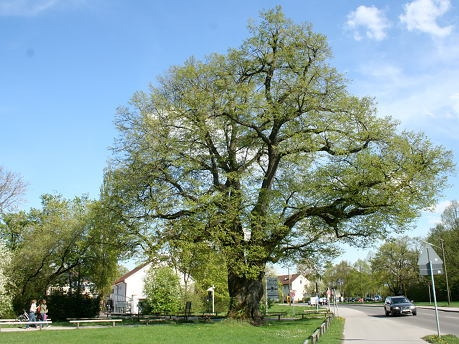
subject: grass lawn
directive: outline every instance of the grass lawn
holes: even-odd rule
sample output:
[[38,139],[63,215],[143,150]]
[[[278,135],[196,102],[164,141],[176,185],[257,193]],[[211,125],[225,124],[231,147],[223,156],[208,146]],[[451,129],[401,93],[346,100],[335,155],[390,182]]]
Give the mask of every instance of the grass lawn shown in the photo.
[[[287,317],[299,317],[300,314],[304,313],[304,310],[316,310],[316,307],[306,306],[293,306],[281,304],[275,304],[270,308],[269,307],[268,312],[287,312],[286,318]],[[319,308],[319,312],[324,312],[328,309],[326,308]],[[323,317],[324,317],[324,314],[319,315]]]
[[451,335],[440,336],[440,338],[437,337],[437,336],[431,335],[433,336],[427,336],[423,338],[425,340],[430,343],[439,344],[459,344],[459,338],[455,336]]
[[165,344],[185,343],[192,344],[220,343],[224,344],[245,343],[249,344],[256,343],[302,344],[322,322],[322,318],[287,321],[275,321],[269,322],[263,326],[255,327],[245,323],[233,321],[224,321],[206,324],[196,323],[169,324],[127,326],[121,326],[92,329],[44,331],[33,330],[25,332],[0,332],[0,343],[5,344],[25,344],[41,342],[49,344],[74,344],[87,343],[96,344],[100,343],[123,344],[154,344],[158,343]]
[[[434,303],[424,302],[415,302],[416,305],[423,306],[434,306]],[[437,301],[437,306],[442,307],[448,307],[448,305],[447,301]],[[450,303],[450,307],[458,307],[459,309],[459,301],[453,301]]]
[[320,337],[319,342],[321,344],[338,344],[342,342],[345,321],[344,318],[336,317],[331,323],[331,325],[327,331],[326,330],[325,334]]

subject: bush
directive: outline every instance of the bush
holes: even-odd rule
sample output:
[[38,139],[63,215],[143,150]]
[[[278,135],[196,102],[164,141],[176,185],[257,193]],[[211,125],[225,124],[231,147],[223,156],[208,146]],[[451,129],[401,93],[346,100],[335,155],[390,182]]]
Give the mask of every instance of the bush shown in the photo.
[[146,299],[142,306],[142,314],[155,313],[163,313],[167,312],[172,313],[178,312],[182,305],[180,298],[181,293],[180,289],[179,278],[175,272],[170,267],[162,267],[155,269],[153,268],[149,270],[145,282],[145,289]]
[[100,311],[100,297],[92,298],[86,295],[76,294],[71,294],[71,295],[60,293],[56,293],[47,297],[48,311],[49,309],[48,316],[54,321],[63,321],[69,318],[89,318],[98,316]]

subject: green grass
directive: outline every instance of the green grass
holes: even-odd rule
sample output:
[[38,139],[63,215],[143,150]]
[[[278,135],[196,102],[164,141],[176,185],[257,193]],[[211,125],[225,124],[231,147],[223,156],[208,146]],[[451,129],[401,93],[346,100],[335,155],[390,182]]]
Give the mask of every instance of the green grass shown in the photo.
[[321,318],[290,321],[273,321],[259,327],[255,327],[245,323],[233,321],[225,321],[207,324],[193,323],[130,326],[121,326],[92,329],[44,331],[33,330],[25,332],[0,332],[0,343],[5,344],[26,344],[40,342],[51,344],[72,344],[87,343],[96,344],[100,343],[123,344],[159,344],[180,343],[195,344],[219,343],[223,344],[246,343],[262,343],[297,344],[303,343],[321,323]]
[[[275,304],[270,308],[269,307],[268,312],[287,312],[286,318],[287,317],[293,317],[300,316],[298,315],[304,313],[304,310],[316,310],[316,307],[306,306],[292,306],[280,304]],[[320,313],[321,312],[325,312],[327,308],[319,308]]]
[[448,335],[440,336],[440,338],[434,335],[430,335],[432,336],[427,336],[423,338],[425,340],[430,343],[439,344],[459,344],[459,338],[455,336],[451,335]]
[[321,344],[338,344],[342,342],[343,337],[344,325],[345,322],[344,318],[337,317],[332,320],[330,327],[329,327],[325,334],[320,337],[319,342]]
[[[434,303],[424,302],[416,302],[415,300],[415,304],[421,306],[434,306]],[[437,301],[437,306],[442,307],[448,307],[448,305],[447,301]],[[453,301],[450,303],[450,307],[458,307],[459,309],[459,301]]]

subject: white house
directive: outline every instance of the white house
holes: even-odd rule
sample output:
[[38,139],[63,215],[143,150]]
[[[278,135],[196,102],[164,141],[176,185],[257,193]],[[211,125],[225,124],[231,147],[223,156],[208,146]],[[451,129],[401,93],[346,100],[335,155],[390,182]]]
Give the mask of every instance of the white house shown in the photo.
[[[137,314],[139,311],[138,303],[146,298],[144,291],[145,279],[149,271],[154,265],[150,262],[138,266],[116,280],[112,288],[109,301],[111,312],[118,313],[128,313]],[[179,278],[181,286],[185,288],[185,279],[189,288],[194,282],[190,276],[186,276],[181,272],[174,269]],[[164,262],[159,264],[159,266],[168,266]]]
[[144,288],[146,276],[153,263],[144,263],[122,276],[114,282],[110,296],[110,301],[111,311],[115,313],[139,313],[138,305],[139,301],[145,299]]
[[294,302],[298,302],[299,300],[303,300],[306,296],[307,292],[306,291],[309,285],[310,281],[306,279],[303,275],[299,274],[292,274],[288,275],[279,275],[278,278],[279,282],[282,286],[282,294],[284,298],[283,301],[287,301],[287,297],[288,295],[293,298]]

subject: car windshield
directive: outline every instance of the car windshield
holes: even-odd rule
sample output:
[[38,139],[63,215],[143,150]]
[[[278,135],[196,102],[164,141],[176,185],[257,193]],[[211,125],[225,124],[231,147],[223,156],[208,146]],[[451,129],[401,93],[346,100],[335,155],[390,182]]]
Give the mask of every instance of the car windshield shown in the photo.
[[401,297],[399,298],[392,298],[392,303],[396,304],[401,303],[405,303],[410,302],[407,298]]

